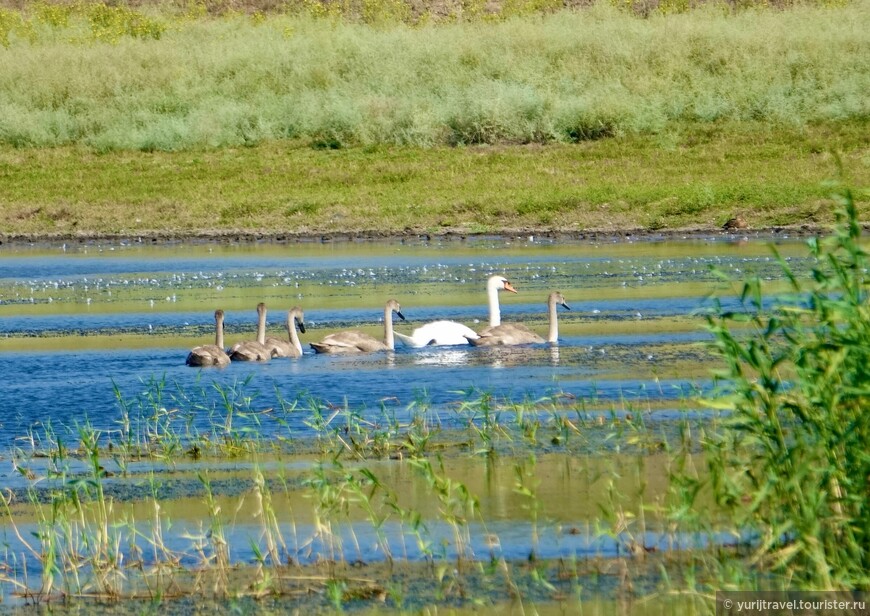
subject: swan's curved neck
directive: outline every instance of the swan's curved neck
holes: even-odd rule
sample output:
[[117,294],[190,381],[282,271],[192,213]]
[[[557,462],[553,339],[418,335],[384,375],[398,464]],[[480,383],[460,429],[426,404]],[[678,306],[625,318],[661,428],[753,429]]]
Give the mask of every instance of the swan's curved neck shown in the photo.
[[224,347],[224,339],[223,318],[218,318],[216,322],[216,327],[215,344],[218,348],[223,349]]
[[261,310],[258,314],[257,338],[257,342],[264,345],[265,344],[266,322],[266,310]]
[[389,350],[395,350],[393,327],[392,320],[392,309],[388,306],[386,306],[384,312],[384,341]]
[[549,322],[549,329],[547,341],[550,343],[558,343],[558,320],[557,303],[554,298],[550,298],[548,302]]
[[291,343],[301,355],[302,349],[301,343],[298,336],[296,325],[296,317],[291,314],[288,317],[287,325],[289,333]]
[[489,315],[489,325],[493,327],[500,325],[500,310],[498,294],[498,288],[497,284],[490,284],[487,288]]

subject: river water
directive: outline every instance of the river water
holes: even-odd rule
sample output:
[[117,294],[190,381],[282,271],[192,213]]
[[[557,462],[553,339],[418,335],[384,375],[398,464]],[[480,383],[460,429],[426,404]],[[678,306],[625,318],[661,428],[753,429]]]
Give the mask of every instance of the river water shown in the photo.
[[[634,545],[652,553],[734,543],[734,529],[703,533],[672,528],[650,506],[668,492],[672,460],[662,451],[684,424],[709,420],[694,398],[711,389],[714,363],[703,318],[716,302],[736,309],[738,287],[721,279],[757,275],[776,286],[782,272],[767,240],[715,236],[657,241],[557,242],[539,238],[275,244],[196,243],[149,245],[140,242],[0,247],[0,470],[10,521],[0,525],[5,552],[0,604],[22,605],[21,588],[45,588],[46,554],[70,553],[65,563],[90,581],[91,567],[78,554],[109,523],[126,563],[163,545],[180,565],[196,572],[210,561],[204,551],[217,527],[227,542],[229,562],[253,564],[264,549],[263,490],[272,500],[281,561],[315,566],[325,558],[372,564],[395,554],[412,564],[440,554],[438,562],[477,558],[590,560],[623,557]],[[511,280],[519,293],[501,295],[502,322],[519,321],[545,335],[545,300],[550,291],[561,290],[571,310],[559,310],[559,343],[496,348],[424,347],[353,356],[316,355],[308,345],[341,328],[357,328],[381,337],[385,300],[397,298],[407,319],[395,325],[404,334],[431,320],[453,319],[479,330],[487,324],[485,281],[496,272]],[[184,362],[190,347],[214,341],[214,310],[226,312],[226,344],[254,338],[257,302],[267,303],[269,334],[279,336],[290,307],[305,309],[304,356],[261,363],[235,362],[225,368],[190,368]],[[403,431],[418,422],[460,427],[449,454],[426,450],[435,474],[423,473],[420,460],[402,459]],[[380,504],[378,525],[357,505],[327,514],[324,509],[336,486],[365,486],[367,471],[396,499]],[[488,415],[503,413],[517,431],[494,456],[462,443]],[[605,599],[625,590],[625,576],[593,573],[576,582]],[[354,456],[351,438],[373,439],[397,426],[388,455]],[[801,241],[778,237],[775,247],[799,276],[809,266]],[[453,518],[456,494],[471,494],[478,504],[461,541]],[[103,442],[96,461],[79,450],[92,428]],[[651,592],[662,580],[633,564],[636,585]],[[541,413],[551,429],[540,439],[522,413]],[[235,439],[267,443],[255,455],[233,452]],[[490,578],[472,584],[479,596],[500,601]],[[211,444],[223,453],[200,459],[191,450]],[[418,527],[396,512],[416,513],[426,531],[421,544]],[[349,453],[339,467],[335,445],[343,443]],[[318,454],[318,438],[328,433],[331,445]],[[70,494],[89,494],[82,510]],[[134,613],[137,605],[123,602],[118,613]],[[437,498],[438,480],[453,487]],[[418,575],[421,588],[432,590],[431,579]],[[91,519],[98,511],[108,512],[105,523]],[[552,607],[552,596],[542,593],[542,606]],[[138,456],[140,444],[153,455]]]
[[[0,447],[14,446],[50,421],[54,430],[72,430],[85,421],[102,430],[116,429],[121,400],[153,399],[157,382],[163,396],[156,404],[171,407],[194,390],[214,402],[220,389],[243,386],[257,408],[273,407],[277,400],[316,400],[378,414],[386,404],[399,411],[420,399],[447,416],[451,405],[480,391],[515,401],[559,393],[613,405],[628,400],[665,411],[677,409],[690,393],[710,387],[701,313],[711,306],[709,295],[715,291],[728,306],[734,292],[717,280],[713,267],[734,277],[750,272],[775,280],[780,272],[767,241],[716,235],[709,238],[661,241],[558,242],[534,238],[236,245],[212,243],[150,245],[138,243],[0,247],[0,353],[6,370],[0,385]],[[561,290],[572,310],[560,312],[560,343],[512,348],[430,347],[351,357],[315,355],[308,344],[337,329],[358,328],[381,337],[384,300],[395,297],[408,321],[396,323],[396,330],[405,333],[430,320],[453,319],[479,329],[487,323],[485,280],[494,272],[507,276],[520,292],[501,296],[502,321],[521,321],[545,335],[545,299],[550,290]],[[184,360],[191,346],[213,342],[213,310],[226,311],[226,343],[253,338],[256,318],[254,307],[260,301],[267,303],[269,334],[280,336],[287,309],[297,304],[304,309],[307,332],[301,336],[305,354],[300,360],[277,359],[267,363],[234,363],[226,369],[187,368]],[[803,268],[802,242],[777,237],[777,248],[797,270]],[[303,438],[308,426],[301,415],[291,428]]]

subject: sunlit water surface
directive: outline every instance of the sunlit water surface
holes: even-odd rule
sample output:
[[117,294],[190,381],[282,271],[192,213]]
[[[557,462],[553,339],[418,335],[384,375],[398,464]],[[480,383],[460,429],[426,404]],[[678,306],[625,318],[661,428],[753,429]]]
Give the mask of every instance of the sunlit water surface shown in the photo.
[[[118,428],[119,400],[152,394],[158,381],[168,393],[159,403],[171,407],[179,391],[216,396],[217,389],[243,385],[264,409],[278,400],[315,399],[379,414],[385,402],[398,410],[423,398],[448,417],[450,405],[474,390],[513,400],[533,399],[559,392],[600,401],[656,400],[659,407],[674,408],[694,390],[710,386],[702,362],[703,323],[698,314],[711,306],[708,296],[717,289],[726,305],[733,304],[733,292],[719,283],[713,267],[734,277],[750,272],[775,281],[780,271],[767,242],[722,236],[704,240],[580,243],[559,243],[531,238],[433,241],[223,245],[219,244],[165,245],[119,244],[0,248],[0,353],[5,361],[0,410],[0,445],[7,448],[49,421],[57,431],[86,422],[104,431]],[[350,357],[316,356],[307,345],[336,329],[358,327],[380,337],[384,300],[395,297],[408,320],[396,325],[405,334],[426,321],[448,318],[479,328],[486,324],[485,279],[494,272],[507,276],[520,292],[500,296],[503,321],[522,321],[545,334],[545,298],[550,290],[562,290],[572,310],[560,312],[560,344],[494,349],[459,347],[397,348],[396,352]],[[304,358],[257,364],[234,363],[226,369],[192,369],[183,364],[190,346],[213,342],[213,310],[226,310],[227,344],[254,337],[255,305],[261,300],[269,307],[269,334],[280,335],[287,308],[297,304],[305,310]],[[803,266],[802,243],[780,238],[777,247],[799,272]],[[301,416],[293,428],[301,438],[309,429]]]
[[[725,307],[736,308],[735,292],[713,270],[738,278],[750,272],[775,284],[781,273],[766,241],[722,236],[671,241],[560,243],[532,238],[396,242],[256,244],[0,246],[0,351],[5,373],[0,381],[0,478],[14,500],[45,499],[68,478],[51,475],[53,460],[38,455],[48,444],[77,443],[81,426],[93,426],[109,442],[160,438],[159,427],[171,425],[181,439],[212,435],[217,443],[231,422],[234,433],[298,443],[314,442],[317,428],[350,418],[374,429],[392,423],[407,425],[413,414],[423,412],[428,423],[465,428],[480,416],[460,410],[490,393],[497,403],[549,400],[574,404],[571,420],[585,423],[586,449],[539,451],[537,459],[450,457],[443,471],[480,498],[479,516],[468,525],[468,545],[458,545],[428,486],[408,464],[387,460],[370,462],[380,478],[400,497],[401,505],[422,512],[430,539],[452,560],[464,552],[523,561],[533,552],[539,558],[619,557],[634,543],[656,552],[735,541],[731,534],[697,536],[668,529],[651,514],[642,527],[608,533],[598,528],[602,507],[636,508],[666,491],[668,460],[660,454],[623,454],[629,440],[616,431],[595,441],[596,412],[616,420],[637,414],[656,438],[668,439],[681,419],[706,422],[705,411],[690,400],[710,388],[711,357],[701,315],[713,306],[712,293]],[[315,496],[302,479],[314,469],[314,456],[206,462],[219,511],[234,512],[225,530],[234,562],[252,563],[262,545],[261,515],[251,504],[251,477],[262,470],[275,497],[277,529],[286,543],[281,557],[299,563],[315,562],[331,551],[312,516]],[[353,356],[315,355],[307,345],[340,328],[359,328],[379,337],[385,300],[397,298],[408,321],[396,324],[403,334],[430,320],[450,318],[481,329],[487,322],[485,280],[496,272],[509,278],[520,292],[501,296],[502,321],[522,321],[544,335],[546,295],[561,290],[572,310],[559,311],[560,343],[489,349],[466,347],[397,348],[395,352]],[[184,556],[180,564],[198,567],[195,544],[208,536],[200,462],[186,458],[112,462],[102,485],[118,520],[137,520],[134,543],[147,553],[156,501],[172,528],[161,541]],[[297,304],[305,310],[304,357],[260,363],[234,363],[223,369],[188,368],[184,361],[191,346],[213,342],[214,309],[226,311],[226,344],[254,337],[256,303],[269,306],[269,334],[281,335],[287,309]],[[333,531],[347,561],[383,562],[387,548],[413,562],[425,557],[395,516],[381,527],[381,537],[358,510]],[[0,524],[8,554],[26,554],[22,540],[39,531],[29,509],[18,511],[17,530]],[[808,269],[801,242],[777,237],[777,248],[799,276]],[[39,580],[41,562],[12,558],[9,571]],[[616,579],[605,575],[582,581],[606,595]],[[88,459],[67,460],[70,476],[88,477]],[[534,505],[516,489],[519,475],[534,487]],[[1,586],[0,600],[14,606],[10,585]]]

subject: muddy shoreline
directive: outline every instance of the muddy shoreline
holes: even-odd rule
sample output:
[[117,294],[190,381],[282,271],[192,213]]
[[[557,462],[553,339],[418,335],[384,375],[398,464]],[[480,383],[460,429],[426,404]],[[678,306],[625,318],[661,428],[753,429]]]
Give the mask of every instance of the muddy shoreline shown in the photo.
[[[604,242],[727,239],[766,239],[811,237],[829,232],[829,227],[801,224],[752,229],[729,229],[702,227],[650,230],[641,228],[616,230],[596,229],[577,231],[563,231],[548,229],[524,228],[505,229],[489,232],[472,232],[461,230],[444,230],[433,234],[409,229],[402,233],[370,230],[308,232],[302,233],[287,232],[230,230],[186,232],[156,231],[129,234],[73,233],[43,234],[0,234],[0,246],[16,247],[53,246],[68,244],[86,245],[103,244],[174,244],[178,243],[219,244],[271,243],[278,244],[381,241],[402,243],[409,242],[459,242],[487,239],[497,240],[528,239],[571,242],[578,241]],[[864,231],[870,229],[870,224],[864,224]]]

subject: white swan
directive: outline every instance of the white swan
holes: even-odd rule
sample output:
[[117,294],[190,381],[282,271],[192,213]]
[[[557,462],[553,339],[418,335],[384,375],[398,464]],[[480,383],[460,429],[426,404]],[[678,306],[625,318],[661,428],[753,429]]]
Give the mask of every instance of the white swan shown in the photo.
[[258,318],[257,333],[257,337],[255,341],[246,341],[237,343],[233,346],[229,355],[232,361],[267,361],[271,359],[273,353],[265,345],[266,313],[266,308],[264,303],[259,303],[257,307]]
[[570,309],[561,293],[552,291],[547,298],[549,325],[548,337],[546,341],[540,336],[521,323],[508,323],[486,328],[479,333],[479,338],[468,340],[473,346],[494,346],[501,345],[508,346],[524,344],[549,342],[553,344],[558,344],[558,321],[557,306],[560,305],[569,310]]
[[489,278],[487,282],[487,292],[489,316],[489,322],[490,328],[501,324],[498,291],[505,290],[514,293],[518,292],[507,279],[499,275],[494,275]]
[[394,337],[392,317],[394,311],[401,320],[405,319],[400,310],[400,305],[395,299],[389,299],[386,304],[384,310],[384,342],[360,331],[353,330],[334,333],[327,336],[319,343],[311,343],[310,346],[318,353],[359,353],[390,350],[394,350]]
[[[395,335],[404,345],[417,348],[430,345],[441,346],[468,345],[470,340],[478,338],[478,334],[470,328],[458,322],[446,320],[441,320],[426,324],[413,330],[410,336],[395,331]],[[516,293],[515,289],[507,279],[499,275],[494,275],[487,280],[487,288],[489,320],[491,326],[500,324],[500,313],[498,291],[505,290]]]
[[468,337],[476,338],[477,334],[470,328],[460,323],[446,320],[441,320],[428,323],[413,330],[410,336],[395,331],[395,337],[406,346],[418,348],[431,345],[436,346],[469,345]]
[[287,314],[286,328],[289,335],[289,340],[271,336],[265,337],[265,345],[271,353],[272,357],[282,357],[297,358],[302,355],[302,347],[297,332],[297,325],[300,333],[305,333],[304,314],[302,308],[297,306],[291,309]]
[[186,359],[186,365],[191,366],[225,366],[230,363],[230,359],[224,349],[224,333],[223,329],[224,315],[224,311],[219,309],[215,311],[214,316],[216,325],[215,344],[198,346],[192,349]]

